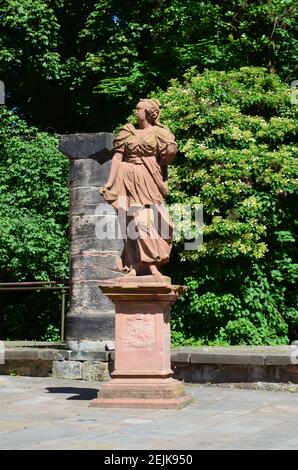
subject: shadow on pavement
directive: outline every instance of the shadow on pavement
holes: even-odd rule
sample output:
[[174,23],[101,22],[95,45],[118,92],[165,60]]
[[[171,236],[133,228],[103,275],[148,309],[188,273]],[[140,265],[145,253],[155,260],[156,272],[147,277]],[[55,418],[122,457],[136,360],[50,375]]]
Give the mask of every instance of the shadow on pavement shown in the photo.
[[49,393],[70,394],[74,394],[74,396],[68,397],[67,400],[90,400],[97,397],[97,394],[98,390],[96,389],[87,388],[67,387],[47,387],[46,389]]

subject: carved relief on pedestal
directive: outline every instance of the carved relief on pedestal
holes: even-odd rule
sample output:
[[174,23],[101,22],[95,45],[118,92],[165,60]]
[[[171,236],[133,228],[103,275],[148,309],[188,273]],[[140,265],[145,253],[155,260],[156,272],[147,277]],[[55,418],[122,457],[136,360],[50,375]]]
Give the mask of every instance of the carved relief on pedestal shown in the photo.
[[127,315],[123,321],[121,334],[122,338],[121,344],[124,349],[129,350],[139,350],[137,349],[154,350],[155,348],[156,337],[155,314],[141,314]]

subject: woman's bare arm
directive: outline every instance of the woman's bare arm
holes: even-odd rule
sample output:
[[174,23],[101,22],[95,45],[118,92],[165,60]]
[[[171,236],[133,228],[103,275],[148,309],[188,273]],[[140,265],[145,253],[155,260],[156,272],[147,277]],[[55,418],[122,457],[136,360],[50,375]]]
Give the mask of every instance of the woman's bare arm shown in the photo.
[[161,164],[166,166],[167,165],[171,163],[174,159],[176,155],[177,151],[177,147],[176,143],[169,143],[161,154]]
[[120,166],[120,164],[123,158],[123,154],[119,152],[116,152],[113,157],[109,176],[108,180],[105,185],[105,186],[107,189],[111,187],[112,186],[114,182]]
[[172,162],[176,155],[177,151],[177,147],[176,143],[171,143],[167,145],[166,156],[167,162],[168,164]]

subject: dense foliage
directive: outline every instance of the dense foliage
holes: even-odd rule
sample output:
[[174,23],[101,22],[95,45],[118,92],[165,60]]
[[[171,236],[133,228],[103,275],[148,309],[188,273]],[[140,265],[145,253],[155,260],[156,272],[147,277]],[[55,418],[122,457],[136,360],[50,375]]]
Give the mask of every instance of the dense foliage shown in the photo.
[[[204,243],[200,250],[184,251],[183,240],[176,242],[168,270],[174,279],[189,286],[188,292],[175,306],[173,318],[173,336],[176,343],[251,344],[283,343],[298,336],[297,294],[294,287],[297,281],[297,106],[291,100],[290,83],[298,77],[298,3],[292,0],[93,0],[86,2],[70,0],[3,0],[0,4],[0,79],[5,82],[7,107],[0,108],[0,281],[63,279],[68,275],[68,245],[67,222],[68,214],[67,161],[57,150],[57,133],[72,132],[110,131],[125,121],[138,99],[152,93],[163,102],[163,119],[178,137],[180,154],[170,171],[171,187],[168,203],[204,204]],[[0,294],[2,326],[0,337],[55,338],[59,312],[59,295],[43,293],[11,296]]]
[[[57,138],[27,126],[25,122],[2,106],[0,110],[1,127],[0,134],[0,282],[7,282],[41,280],[62,280],[68,277],[68,247],[67,232],[69,199],[68,194],[68,161],[57,149]],[[59,304],[59,296],[54,294],[36,293],[2,294],[0,298],[2,306],[1,311],[1,323],[5,325],[5,334],[21,336],[26,330],[28,339],[44,333],[51,318],[54,306],[56,311]]]
[[59,132],[104,130],[109,131],[122,122],[138,98],[160,87],[165,90],[170,79],[179,78],[194,64],[200,73],[207,69],[226,70],[252,65],[266,67],[269,71],[278,73],[286,82],[297,79],[298,47],[298,3],[292,0],[92,0],[86,2],[72,0],[2,0],[0,7],[0,74],[8,89],[7,104],[11,107],[16,106],[29,122],[44,130],[51,128]]
[[210,71],[201,76],[193,69],[187,73],[183,82],[173,81],[167,92],[158,95],[164,106],[163,118],[177,136],[181,153],[170,174],[170,203],[203,204],[204,212],[204,244],[197,250],[185,251],[181,242],[176,243],[176,256],[183,271],[179,276],[175,269],[176,263],[172,263],[173,273],[177,281],[184,282],[189,286],[189,291],[175,307],[175,328],[174,337],[177,342],[205,342],[239,344],[253,344],[282,343],[294,338],[298,334],[297,285],[298,274],[297,253],[297,236],[298,214],[297,196],[298,184],[297,106],[292,103],[291,89],[276,75],[269,74],[261,68],[243,68],[237,71],[225,72]]

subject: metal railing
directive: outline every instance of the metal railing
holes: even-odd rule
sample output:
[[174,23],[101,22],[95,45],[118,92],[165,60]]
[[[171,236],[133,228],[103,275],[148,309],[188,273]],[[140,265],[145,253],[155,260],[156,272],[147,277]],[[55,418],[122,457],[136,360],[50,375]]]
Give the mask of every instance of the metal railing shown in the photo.
[[0,292],[29,291],[61,291],[62,296],[61,301],[61,322],[60,337],[63,342],[65,333],[65,299],[66,293],[70,286],[62,285],[61,283],[54,281],[33,281],[31,282],[0,282]]

